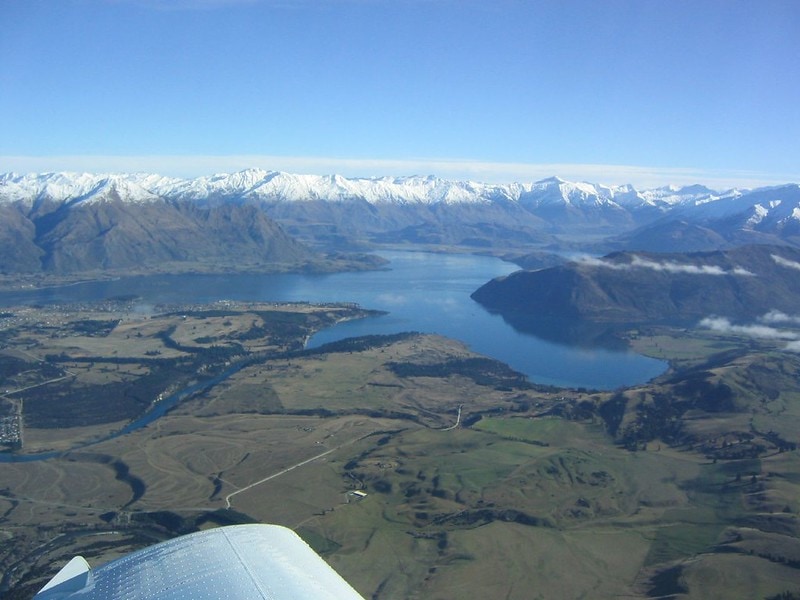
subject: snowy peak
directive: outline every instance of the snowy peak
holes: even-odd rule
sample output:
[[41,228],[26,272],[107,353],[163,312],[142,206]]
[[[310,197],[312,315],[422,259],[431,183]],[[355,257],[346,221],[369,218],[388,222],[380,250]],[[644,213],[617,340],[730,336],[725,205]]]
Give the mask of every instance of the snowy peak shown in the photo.
[[721,198],[712,191],[699,185],[688,188],[662,188],[641,192],[629,185],[611,187],[584,182],[571,182],[555,177],[531,183],[488,184],[471,181],[452,181],[430,176],[347,178],[340,175],[306,175],[256,169],[249,169],[230,174],[218,174],[190,179],[180,179],[140,173],[130,174],[53,173],[22,175],[11,173],[0,175],[0,201],[30,203],[42,198],[57,202],[85,201],[95,194],[112,197],[111,188],[116,189],[120,200],[139,202],[165,198],[203,202],[224,199],[287,202],[311,200],[336,201],[360,200],[375,204],[432,204],[491,203],[498,200],[515,202],[532,209],[555,205],[583,208],[589,207],[634,208],[645,205],[697,204]]
[[227,197],[240,197],[251,189],[260,185],[269,178],[273,177],[278,173],[255,169],[249,169],[230,174],[218,174],[187,180],[159,180],[151,190],[158,195],[166,197],[176,197],[187,200],[200,201],[222,196]]
[[105,176],[81,173],[58,172],[60,173],[31,174],[21,175],[8,173],[0,179],[0,200],[8,202],[20,202],[31,205],[38,201],[48,200],[59,203],[89,195],[94,189],[98,188]]
[[161,195],[196,201],[212,200],[223,195],[232,198],[269,202],[323,201],[338,202],[360,200],[375,204],[418,204],[488,202],[497,197],[518,198],[517,183],[510,186],[487,185],[473,182],[449,181],[430,176],[362,178],[347,178],[340,175],[307,175],[255,170],[249,170],[229,175],[218,175],[190,180],[177,185],[171,184],[170,189],[161,188],[157,191]]
[[790,215],[793,207],[800,206],[800,186],[796,184],[762,188],[746,192],[732,190],[723,194],[689,202],[684,202],[685,210],[690,212],[697,218],[708,220],[726,219],[745,214],[751,215],[757,212],[762,213],[762,219],[769,214],[778,215]]
[[84,196],[80,196],[72,200],[75,203],[87,203],[106,202],[111,201],[133,203],[137,204],[161,201],[162,199],[157,195],[149,191],[131,179],[118,175],[110,175],[100,181],[97,186]]
[[736,196],[740,193],[735,190],[720,193],[701,185],[683,186],[666,186],[644,191],[640,194],[650,205],[665,207],[672,207],[680,205],[697,205],[723,198]]
[[585,182],[569,182],[556,176],[531,183],[488,184],[471,181],[454,181],[428,176],[349,178],[338,175],[306,175],[256,169],[247,169],[231,174],[218,174],[190,179],[180,179],[145,173],[125,174],[51,173],[22,175],[10,173],[0,175],[0,202],[20,203],[31,207],[45,202],[79,204],[86,202],[113,201],[141,203],[163,200],[191,201],[201,205],[231,202],[250,202],[269,205],[308,201],[343,202],[364,202],[375,205],[421,206],[444,205],[479,205],[514,204],[527,211],[548,218],[556,218],[557,214],[588,212],[595,214],[666,214],[676,211],[680,219],[707,221],[741,215],[752,224],[766,223],[776,219],[796,220],[800,203],[800,185],[794,184],[747,191],[733,190],[718,192],[701,185],[680,187],[668,186],[640,191],[629,185],[609,186]]
[[[617,209],[621,207],[614,201],[615,193],[614,189],[600,185],[583,182],[569,182],[557,177],[551,177],[533,183],[530,188],[520,199],[522,204],[533,209],[544,209],[548,207],[570,207],[579,209],[605,207]],[[620,188],[621,195],[630,195],[630,190],[626,188]]]
[[[556,177],[529,183],[494,184],[447,180],[432,176],[350,178],[339,175],[313,175],[249,169],[238,172],[183,179],[144,173],[92,174],[88,173],[0,174],[0,209],[6,216],[6,228],[28,218],[28,230],[39,231],[41,225],[98,215],[124,214],[132,219],[163,215],[172,212],[181,223],[186,215],[213,214],[222,223],[228,211],[239,215],[236,227],[248,230],[248,222],[260,216],[275,220],[302,241],[339,251],[368,244],[409,243],[480,248],[558,244],[568,238],[571,245],[585,235],[615,248],[703,250],[739,243],[778,243],[800,245],[800,185],[794,184],[750,190],[715,191],[700,185],[639,190],[630,185],[610,186],[586,182],[572,182]],[[134,230],[121,228],[114,235]],[[146,204],[147,210],[131,209]],[[16,239],[17,230],[6,239]]]
[[728,218],[739,221],[742,228],[755,230],[774,229],[782,229],[788,226],[796,228],[800,223],[800,186],[792,185],[756,191],[743,195],[731,204],[740,209],[737,213],[730,208],[726,209]]

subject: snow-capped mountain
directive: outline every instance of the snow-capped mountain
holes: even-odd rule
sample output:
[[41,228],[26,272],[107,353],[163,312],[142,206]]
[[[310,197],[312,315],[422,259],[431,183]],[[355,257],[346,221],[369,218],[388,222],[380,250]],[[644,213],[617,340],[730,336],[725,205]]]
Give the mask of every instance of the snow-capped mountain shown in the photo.
[[646,202],[655,206],[661,206],[672,207],[682,205],[688,206],[701,204],[714,201],[718,199],[736,197],[743,192],[736,190],[729,190],[721,192],[716,191],[699,184],[688,186],[665,186],[648,190],[642,190],[641,195]]
[[156,197],[175,200],[188,200],[199,203],[217,200],[256,200],[276,202],[363,200],[372,204],[453,204],[505,202],[516,202],[529,209],[557,206],[580,208],[609,207],[626,210],[650,207],[665,209],[676,206],[698,205],[743,194],[735,190],[720,193],[699,185],[679,188],[673,186],[640,191],[629,185],[609,186],[585,182],[571,182],[555,177],[531,183],[488,184],[471,181],[453,181],[430,176],[348,178],[338,175],[310,175],[250,169],[231,174],[219,174],[191,179],[181,179],[141,173],[123,174],[53,173],[19,175],[12,173],[0,174],[0,201],[30,203],[43,198],[56,202],[85,200],[111,186],[118,188],[122,201],[151,201]]
[[238,173],[217,175],[178,182],[168,181],[153,187],[153,191],[163,196],[184,200],[201,201],[213,200],[221,197],[274,202],[315,201],[320,200],[338,202],[352,200],[363,200],[373,204],[389,203],[402,204],[418,204],[489,202],[496,198],[517,198],[524,187],[518,184],[504,185],[491,185],[472,182],[449,181],[430,176],[363,178],[348,178],[338,175],[307,175],[249,169]]
[[127,271],[134,269],[174,271],[203,268],[255,268],[261,270],[295,268],[318,262],[318,255],[289,236],[256,205],[237,203],[227,203],[205,207],[170,199],[160,191],[185,183],[179,180],[150,175],[49,173],[41,175],[21,175],[7,174],[0,176],[0,274],[42,273],[67,274],[104,270]]
[[57,173],[18,175],[11,173],[0,175],[0,202],[18,202],[32,206],[43,201],[47,201],[59,204],[68,203],[100,201],[109,199],[135,203],[158,201],[163,197],[157,192],[158,186],[165,179],[155,175],[104,174],[100,175],[84,173]]
[[621,208],[615,200],[615,189],[584,182],[575,183],[566,181],[557,177],[553,177],[533,183],[521,196],[519,201],[531,209],[556,206],[567,206],[577,208],[594,208],[604,206],[608,207]]
[[792,212],[800,203],[800,185],[793,184],[779,186],[767,187],[743,193],[735,192],[721,196],[708,198],[694,204],[684,203],[689,212],[696,218],[711,220],[734,217],[745,214],[759,214],[763,218],[769,216],[778,219],[792,218]]
[[[142,173],[122,174],[58,173],[0,175],[0,211],[7,256],[25,255],[28,264],[51,260],[57,246],[43,233],[57,231],[70,238],[65,225],[74,222],[106,223],[103,236],[127,241],[154,235],[157,228],[175,227],[189,219],[205,219],[207,212],[245,207],[277,222],[287,233],[305,242],[328,249],[354,249],[382,243],[415,243],[464,246],[469,248],[546,246],[576,248],[590,236],[596,250],[628,248],[657,250],[709,249],[746,242],[760,242],[800,244],[800,186],[794,184],[750,190],[716,191],[700,185],[639,190],[630,185],[610,186],[585,182],[571,182],[555,177],[531,183],[488,184],[471,181],[453,181],[430,176],[348,178],[338,175],[308,175],[251,169],[238,172],[185,179]],[[159,247],[171,256],[183,257],[177,245],[162,240]],[[95,231],[95,225],[81,225],[85,231]],[[233,219],[244,224],[241,214]],[[52,229],[58,220],[62,229]],[[126,254],[119,250],[116,261]]]
[[666,212],[673,208],[709,205],[711,214],[720,206],[729,211],[738,209],[742,205],[731,201],[755,193],[768,198],[787,186],[742,190],[716,191],[700,185],[682,187],[672,186],[638,190],[631,185],[611,186],[586,182],[571,182],[555,177],[529,183],[489,184],[470,181],[445,180],[432,176],[349,178],[338,175],[318,175],[296,174],[258,169],[248,169],[239,172],[184,179],[141,173],[124,174],[52,173],[19,175],[14,173],[0,174],[0,201],[32,203],[43,198],[53,202],[82,201],[107,192],[110,187],[116,187],[122,201],[153,201],[156,197],[173,200],[188,200],[199,203],[222,200],[255,200],[271,202],[328,201],[362,200],[374,204],[451,204],[515,202],[531,210],[555,206],[582,208],[608,207],[626,210],[654,207]]

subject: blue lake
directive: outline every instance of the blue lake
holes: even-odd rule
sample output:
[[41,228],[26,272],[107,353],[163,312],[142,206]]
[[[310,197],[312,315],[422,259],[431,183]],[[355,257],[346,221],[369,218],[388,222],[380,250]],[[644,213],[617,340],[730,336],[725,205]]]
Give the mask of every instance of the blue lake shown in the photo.
[[355,302],[365,308],[386,311],[386,315],[342,323],[313,337],[309,345],[314,346],[352,336],[413,331],[442,334],[465,342],[474,351],[505,362],[537,383],[586,388],[609,389],[645,382],[667,369],[664,362],[628,352],[610,350],[606,348],[554,341],[516,330],[501,317],[488,312],[470,298],[470,294],[489,279],[510,273],[518,267],[494,258],[469,255],[414,252],[381,252],[390,262],[388,270],[314,275],[302,274],[246,275],[186,275],[135,277],[103,282],[90,282],[57,288],[19,292],[0,292],[0,305],[87,301],[132,294],[140,297],[143,304],[179,303],[201,303],[219,300],[264,301]]

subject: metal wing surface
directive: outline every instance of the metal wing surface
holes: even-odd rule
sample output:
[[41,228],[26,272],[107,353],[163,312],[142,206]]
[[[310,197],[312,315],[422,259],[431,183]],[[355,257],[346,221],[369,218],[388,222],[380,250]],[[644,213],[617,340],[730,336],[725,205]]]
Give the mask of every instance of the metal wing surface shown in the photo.
[[82,557],[74,558],[35,596],[33,600],[174,600],[260,599],[281,600],[364,600],[361,596],[297,535],[291,530],[282,526],[253,524],[222,527],[179,537],[141,550],[91,570]]

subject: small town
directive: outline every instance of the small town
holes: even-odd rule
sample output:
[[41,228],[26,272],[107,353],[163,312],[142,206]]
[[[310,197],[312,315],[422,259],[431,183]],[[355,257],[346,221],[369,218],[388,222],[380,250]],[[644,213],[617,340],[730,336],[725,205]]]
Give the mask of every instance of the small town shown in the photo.
[[17,414],[13,415],[0,417],[0,445],[9,447],[13,449],[20,448],[22,444],[22,429],[20,416]]

